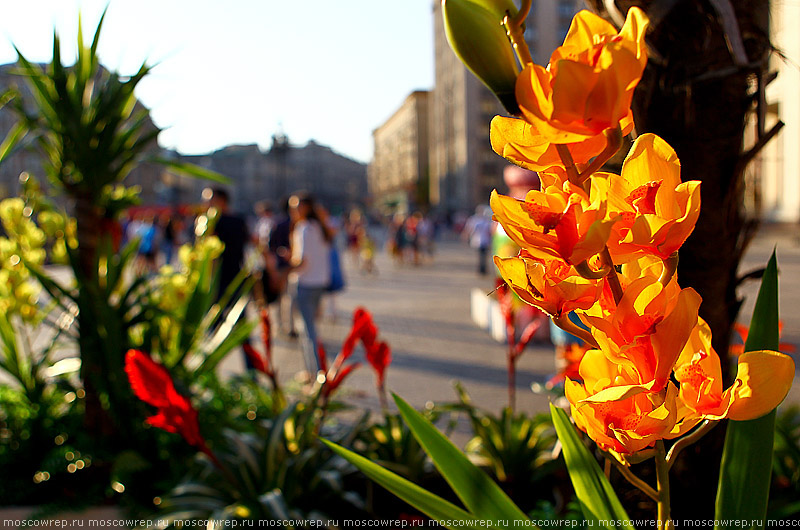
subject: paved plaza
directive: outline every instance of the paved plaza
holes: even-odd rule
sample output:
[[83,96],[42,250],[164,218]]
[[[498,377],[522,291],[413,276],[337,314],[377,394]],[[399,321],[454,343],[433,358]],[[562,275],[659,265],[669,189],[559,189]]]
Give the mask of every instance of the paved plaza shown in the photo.
[[[455,401],[454,382],[460,381],[478,405],[496,411],[507,403],[507,381],[505,346],[491,338],[489,333],[472,322],[470,311],[470,292],[477,287],[488,293],[493,287],[493,279],[476,275],[476,252],[461,241],[451,239],[439,242],[434,260],[417,267],[395,265],[383,251],[376,255],[378,275],[364,275],[355,270],[343,255],[348,284],[345,291],[335,296],[335,319],[331,318],[331,306],[326,302],[321,332],[329,357],[335,355],[348,331],[353,310],[361,305],[371,312],[380,331],[380,338],[390,344],[394,358],[387,374],[387,387],[419,408],[431,401],[438,403]],[[745,272],[765,265],[773,248],[777,245],[780,271],[781,315],[784,324],[783,341],[800,346],[800,314],[792,309],[800,306],[800,240],[796,227],[766,226],[751,246],[741,267]],[[518,362],[517,385],[517,408],[529,412],[547,411],[549,397],[535,394],[529,389],[532,382],[542,383],[555,373],[553,347],[547,343],[530,345]],[[340,396],[353,405],[378,409],[372,369],[365,363],[346,380]],[[303,366],[299,343],[277,333],[273,344],[275,360],[283,380],[289,381]],[[740,293],[746,297],[740,321],[749,322],[758,282],[754,281],[743,286]],[[237,352],[230,356],[224,367],[228,371],[242,370],[241,355]],[[792,402],[800,403],[800,387],[796,382],[789,397]],[[362,351],[358,348],[354,358],[363,361]]]

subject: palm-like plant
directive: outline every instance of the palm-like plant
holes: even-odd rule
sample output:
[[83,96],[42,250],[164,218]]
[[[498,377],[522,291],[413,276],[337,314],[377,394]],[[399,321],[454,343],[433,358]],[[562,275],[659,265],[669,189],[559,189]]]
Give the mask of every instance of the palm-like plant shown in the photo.
[[[0,162],[23,143],[37,147],[43,155],[43,167],[51,182],[71,200],[77,224],[76,236],[79,244],[69,255],[78,288],[76,292],[68,292],[40,276],[55,298],[73,297],[78,308],[79,344],[81,355],[81,376],[86,392],[86,424],[97,433],[112,433],[120,430],[107,411],[110,406],[122,418],[130,398],[123,372],[123,354],[129,348],[128,329],[149,316],[144,313],[147,285],[137,281],[128,295],[139,293],[133,312],[122,312],[118,288],[124,266],[133,250],[116,255],[115,217],[128,201],[119,201],[119,196],[135,200],[135,193],[119,193],[122,183],[131,170],[148,158],[165,163],[155,158],[159,130],[149,119],[147,110],[137,102],[133,91],[151,69],[144,63],[133,76],[125,77],[101,67],[97,52],[104,11],[89,47],[85,44],[79,20],[76,62],[67,67],[62,60],[59,36],[54,33],[52,62],[45,66],[32,63],[17,50],[19,72],[27,82],[30,95],[11,89],[3,97],[20,119],[0,147]],[[221,176],[195,168],[173,164],[173,170],[190,175],[221,180]]]

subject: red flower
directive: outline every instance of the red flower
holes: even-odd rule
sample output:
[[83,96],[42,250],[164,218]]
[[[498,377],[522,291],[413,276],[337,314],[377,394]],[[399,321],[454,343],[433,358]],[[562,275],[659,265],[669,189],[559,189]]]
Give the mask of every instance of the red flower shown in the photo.
[[366,355],[366,359],[375,371],[378,379],[377,383],[379,387],[383,388],[385,377],[385,370],[391,362],[391,352],[387,342],[377,342],[378,329],[375,325],[371,315],[366,309],[360,307],[355,310],[353,317],[353,329],[350,336],[360,337],[365,349]]
[[366,356],[367,360],[376,372],[378,380],[378,386],[383,388],[386,369],[391,362],[391,352],[387,342],[381,342],[366,350]]
[[333,365],[329,371],[327,367],[326,353],[321,342],[318,344],[318,348],[320,364],[322,370],[326,375],[324,386],[322,390],[322,396],[326,399],[341,385],[344,380],[354,369],[358,367],[361,363],[352,363],[345,365],[345,361],[352,351],[352,346],[347,354],[345,348],[350,338],[349,336],[342,349],[335,359]]
[[268,311],[266,308],[261,311],[260,317],[262,330],[262,335],[264,346],[264,358],[259,354],[257,350],[247,343],[243,344],[242,347],[254,369],[263,373],[270,377],[274,381],[276,378],[276,372],[272,365],[271,324]]
[[197,412],[192,406],[188,399],[177,392],[169,372],[161,365],[153,361],[150,356],[140,351],[131,349],[127,352],[125,360],[125,369],[134,394],[144,402],[157,408],[157,414],[146,419],[147,423],[151,425],[173,433],[178,433],[191,445],[207,453],[209,452],[205,442],[199,431]]

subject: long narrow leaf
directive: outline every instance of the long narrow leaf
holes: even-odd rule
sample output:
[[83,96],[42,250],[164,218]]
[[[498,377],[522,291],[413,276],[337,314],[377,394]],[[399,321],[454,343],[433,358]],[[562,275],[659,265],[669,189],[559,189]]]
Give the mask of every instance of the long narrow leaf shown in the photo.
[[551,416],[563,450],[565,460],[571,480],[586,520],[598,526],[602,526],[609,521],[613,521],[618,525],[622,524],[628,528],[632,528],[628,516],[611,486],[595,459],[582,442],[577,431],[570,421],[565,411],[551,404]]
[[29,131],[28,124],[23,121],[19,121],[13,126],[0,146],[0,163],[2,163],[14,150],[18,144],[22,141]]
[[[716,519],[722,521],[749,521],[748,528],[763,528],[767,510],[772,463],[776,411],[774,410],[763,417],[747,421],[729,421],[723,452],[716,503]],[[779,347],[778,284],[776,257],[774,251],[764,273],[757,298],[744,351],[755,351],[765,349],[777,351]]]
[[231,184],[230,179],[215,171],[192,164],[158,157],[153,161],[164,166],[178,175],[192,177],[211,181],[223,184]]
[[352,464],[368,477],[382,486],[404,501],[452,530],[461,530],[466,527],[478,526],[473,523],[465,525],[464,521],[480,522],[477,518],[444,499],[393,473],[357,454],[327,440],[321,439],[324,444],[337,454]]
[[526,516],[487,474],[470,462],[468,458],[425,418],[395,394],[394,399],[400,413],[411,431],[431,458],[437,468],[468,510],[478,518],[491,521],[506,520],[529,521]]

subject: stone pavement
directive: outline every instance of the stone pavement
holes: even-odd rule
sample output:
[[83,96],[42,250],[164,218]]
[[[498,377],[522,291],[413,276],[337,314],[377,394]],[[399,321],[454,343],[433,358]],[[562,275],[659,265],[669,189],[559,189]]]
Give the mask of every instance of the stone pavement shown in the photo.
[[[475,403],[490,410],[499,411],[507,402],[505,346],[493,340],[488,332],[473,324],[470,314],[470,292],[475,286],[488,293],[493,287],[492,279],[475,274],[476,252],[458,240],[439,242],[434,261],[418,267],[394,265],[382,251],[376,254],[377,275],[364,275],[355,271],[344,255],[348,285],[345,291],[335,296],[335,312],[325,303],[325,314],[320,333],[330,359],[337,353],[349,329],[352,311],[361,305],[371,312],[380,331],[380,339],[388,342],[392,349],[393,361],[387,372],[387,387],[418,408],[429,402],[451,402],[455,400],[453,381],[461,381]],[[751,246],[742,266],[743,272],[764,266],[774,246],[778,248],[782,318],[784,325],[783,341],[800,345],[800,314],[792,309],[800,306],[800,233],[795,226],[772,225],[764,228]],[[554,372],[553,347],[549,344],[530,344],[517,365],[517,409],[529,412],[545,412],[550,398],[532,393],[530,386],[532,382],[544,383]],[[359,407],[378,408],[373,372],[366,362],[345,381],[339,397]],[[276,334],[274,341],[274,356],[282,379],[288,381],[303,367],[298,341],[289,341],[283,334]],[[749,322],[758,282],[754,281],[743,286],[740,293],[746,297],[740,321]],[[242,370],[241,355],[233,352],[222,369],[229,371]],[[800,404],[800,384],[795,383],[789,399]],[[364,361],[359,347],[353,358]]]

